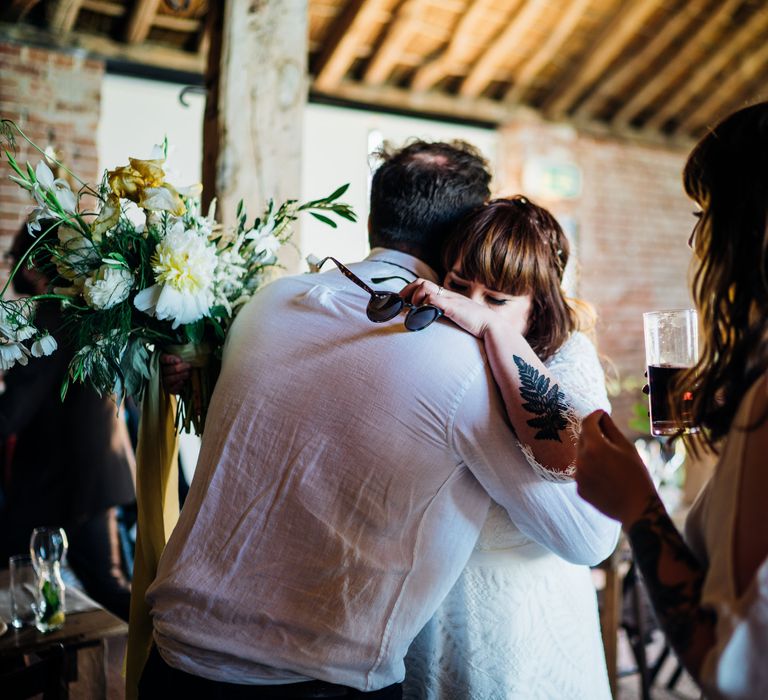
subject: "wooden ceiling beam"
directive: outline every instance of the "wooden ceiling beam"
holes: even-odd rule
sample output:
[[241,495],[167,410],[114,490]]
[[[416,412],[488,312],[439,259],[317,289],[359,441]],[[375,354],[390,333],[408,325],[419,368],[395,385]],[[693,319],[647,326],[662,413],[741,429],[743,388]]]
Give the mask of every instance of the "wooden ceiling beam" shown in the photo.
[[337,19],[330,28],[324,40],[324,48],[312,66],[315,77],[314,83],[318,90],[327,91],[340,82],[355,59],[362,41],[361,37],[385,8],[385,0],[352,0],[347,3]]
[[527,0],[519,9],[517,13],[502,32],[497,37],[475,63],[459,88],[459,94],[464,97],[478,97],[494,78],[499,67],[509,55],[511,49],[551,8],[550,3],[546,0]]
[[586,58],[575,65],[572,73],[562,82],[562,86],[545,105],[545,112],[556,118],[560,118],[572,109],[575,103],[586,90],[597,81],[611,63],[645,24],[648,19],[659,7],[663,0],[633,0],[630,4],[620,3],[618,13],[593,44],[593,50]]
[[711,90],[707,98],[679,123],[673,134],[689,133],[702,125],[713,124],[729,113],[724,107],[731,105],[738,100],[739,96],[745,94],[745,89],[758,74],[764,73],[768,65],[768,42],[765,42],[757,51],[746,56],[739,64],[736,70],[729,74],[727,81],[719,84],[717,90]]
[[132,11],[130,15],[125,36],[128,44],[138,44],[145,41],[154,22],[160,0],[136,0]]
[[73,28],[82,5],[83,0],[57,0],[53,4],[48,6],[47,11],[48,25],[51,31],[58,35],[67,35]]
[[565,11],[555,24],[554,28],[545,41],[534,54],[521,65],[515,73],[513,87],[504,95],[504,101],[510,105],[518,103],[541,71],[556,55],[568,39],[583,16],[585,11],[591,0],[570,0]]
[[125,15],[127,11],[127,7],[117,2],[110,0],[82,0],[82,4],[81,9],[91,11],[103,15],[113,17],[121,17]]
[[489,11],[490,4],[494,0],[475,0],[469,4],[465,13],[461,15],[452,32],[451,38],[446,48],[435,58],[424,63],[416,72],[411,83],[411,88],[419,93],[430,89],[437,83],[455,66],[461,62],[460,57],[468,42],[467,38],[473,35],[475,27],[485,18]]
[[155,27],[186,33],[196,33],[201,29],[202,23],[200,19],[188,17],[179,17],[167,14],[157,14],[152,23]]
[[411,112],[423,115],[449,115],[454,118],[465,119],[476,122],[480,121],[495,124],[503,123],[509,115],[507,110],[497,101],[484,98],[463,98],[436,91],[417,93],[409,89],[396,87],[389,85],[377,86],[346,80],[335,85],[332,91],[323,94],[355,104],[373,105],[394,110]]
[[665,69],[661,70],[643,86],[617,111],[612,120],[615,127],[625,128],[641,112],[645,109],[695,63],[704,46],[715,44],[724,27],[730,23],[734,11],[741,4],[741,0],[726,0],[688,39],[676,54],[670,58]]
[[144,43],[140,45],[130,45],[118,42],[104,37],[73,32],[70,36],[72,43],[79,48],[84,49],[94,56],[153,66],[177,71],[202,74],[205,67],[205,57],[201,55],[150,43]]
[[10,21],[19,21],[23,19],[40,0],[10,0],[0,14],[3,20]]
[[706,8],[709,0],[688,0],[679,10],[674,13],[655,36],[639,51],[612,73],[600,82],[596,90],[584,100],[575,112],[575,116],[582,118],[590,117],[603,106],[607,98],[618,95],[619,90],[625,87],[676,41],[701,14]]
[[430,0],[405,0],[387,27],[383,38],[368,64],[363,76],[363,82],[370,85],[381,85],[385,83],[406,47],[408,42],[413,36],[425,6],[429,4]]
[[[747,47],[754,42],[756,38],[768,30],[768,7],[759,10],[726,41],[718,46],[716,51],[702,64],[693,69],[693,74],[683,82],[670,98],[647,122],[646,127],[653,129],[660,129],[664,123],[677,114],[711,83],[724,69],[738,59]],[[728,92],[730,83],[726,82],[711,86],[712,93]],[[739,71],[734,71],[734,79],[745,66],[753,65],[748,55],[739,67]]]

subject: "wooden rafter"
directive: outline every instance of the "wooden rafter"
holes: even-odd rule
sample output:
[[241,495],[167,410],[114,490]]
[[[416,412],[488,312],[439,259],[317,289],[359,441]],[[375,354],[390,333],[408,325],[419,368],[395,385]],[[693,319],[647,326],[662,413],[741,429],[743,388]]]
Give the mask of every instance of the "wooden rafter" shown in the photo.
[[504,101],[508,104],[516,104],[523,96],[541,70],[553,59],[567,40],[583,16],[585,11],[591,0],[571,0],[563,14],[546,40],[534,54],[518,68],[515,74],[515,84],[504,97]]
[[514,47],[517,43],[543,16],[550,9],[550,3],[546,0],[527,0],[504,30],[495,39],[474,65],[462,83],[458,93],[465,97],[478,97],[493,79],[498,68],[509,54],[510,48]]
[[558,118],[569,111],[582,94],[586,90],[595,82],[608,66],[625,47],[627,42],[642,28],[652,13],[658,9],[661,0],[634,0],[629,4],[620,3],[619,13],[607,27],[603,35],[594,42],[594,49],[585,60],[577,65],[571,79],[563,81],[564,88],[558,92],[545,104],[545,111]]
[[[650,118],[646,124],[649,128],[657,129],[681,110],[715,78],[718,74],[738,57],[754,40],[768,29],[768,7],[759,11],[725,42],[719,45],[717,51],[712,54],[706,62],[696,68],[690,78],[683,82],[661,109]],[[716,93],[728,93],[731,86],[727,83],[714,86],[712,91]],[[739,70],[751,64],[747,58],[741,65]],[[706,116],[706,110],[701,111]]]
[[0,15],[4,19],[10,21],[20,21],[25,17],[34,6],[38,4],[40,0],[9,0]]
[[129,18],[126,34],[126,41],[130,44],[137,44],[145,41],[154,22],[160,0],[137,0]]
[[744,90],[759,73],[764,72],[768,66],[768,42],[766,42],[754,53],[746,57],[729,77],[728,81],[709,93],[708,97],[677,126],[674,133],[685,133],[704,123],[711,123],[724,116],[723,106],[731,104],[744,94]]
[[160,45],[146,43],[139,45],[131,45],[120,43],[102,36],[88,35],[76,31],[72,36],[76,38],[76,45],[95,56],[139,64],[155,66],[161,68],[199,74],[204,73],[205,59],[201,55]]
[[582,118],[590,116],[601,107],[606,99],[617,94],[618,90],[628,85],[641,71],[645,69],[677,40],[706,7],[708,0],[690,0],[683,5],[679,11],[672,15],[662,28],[640,51],[635,54],[615,71],[600,82],[597,90],[584,100],[575,113],[575,117]]
[[655,99],[673,84],[676,79],[693,65],[706,45],[715,43],[716,38],[730,22],[734,10],[741,4],[741,0],[726,0],[688,39],[678,52],[670,60],[665,69],[660,71],[633,95],[614,116],[612,123],[619,128],[624,128]]
[[484,20],[489,11],[489,6],[492,0],[474,0],[459,19],[453,31],[448,45],[437,57],[423,64],[415,74],[411,83],[411,88],[419,93],[432,88],[459,60],[459,56],[467,45],[467,37],[471,37],[479,23]]
[[91,11],[103,15],[114,17],[121,17],[125,15],[127,11],[127,7],[117,2],[110,0],[82,0],[82,9]]
[[81,8],[83,0],[57,0],[53,5],[49,6],[48,13],[48,23],[49,27],[54,34],[66,35],[71,31],[76,21]]
[[178,17],[167,14],[157,14],[152,23],[155,27],[186,33],[196,33],[201,29],[202,23],[200,19],[189,17]]
[[367,66],[363,78],[364,83],[375,85],[380,85],[384,83],[401,56],[408,42],[413,36],[415,28],[424,9],[431,0],[405,0],[386,29],[385,35],[380,45]]
[[341,81],[357,54],[361,41],[361,35],[384,9],[385,0],[351,0],[331,27],[324,41],[325,47],[319,56],[313,68],[315,74],[314,87],[321,91],[330,90]]

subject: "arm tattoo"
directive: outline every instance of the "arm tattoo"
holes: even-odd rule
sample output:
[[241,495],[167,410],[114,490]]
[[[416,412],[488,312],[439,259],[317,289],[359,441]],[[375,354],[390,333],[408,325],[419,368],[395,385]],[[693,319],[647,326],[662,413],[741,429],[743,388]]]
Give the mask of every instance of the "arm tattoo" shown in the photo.
[[[642,573],[657,616],[672,645],[679,654],[685,654],[701,625],[713,627],[716,621],[716,614],[712,609],[700,607],[700,599],[706,571],[695,558],[670,519],[657,495],[653,494],[639,520],[629,529],[628,534],[636,562]],[[677,583],[663,582],[662,559],[666,553],[680,566],[689,570]]]
[[568,408],[564,401],[565,396],[559,389],[558,384],[552,384],[550,389],[550,379],[526,362],[520,356],[513,355],[514,361],[518,368],[521,382],[520,392],[524,402],[521,407],[537,417],[528,420],[527,424],[538,431],[534,437],[543,440],[554,440],[562,443],[559,433],[567,427],[566,413]]

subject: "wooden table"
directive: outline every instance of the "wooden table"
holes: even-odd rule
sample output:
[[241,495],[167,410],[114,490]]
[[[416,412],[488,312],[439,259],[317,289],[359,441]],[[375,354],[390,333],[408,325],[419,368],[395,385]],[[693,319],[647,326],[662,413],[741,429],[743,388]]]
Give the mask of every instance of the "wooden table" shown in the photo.
[[[106,696],[106,677],[104,654],[107,639],[127,634],[127,624],[107,611],[81,591],[68,587],[66,591],[66,606],[67,610],[65,624],[58,630],[45,634],[39,632],[33,626],[16,630],[9,625],[7,630],[0,638],[0,662],[11,662],[30,654],[45,653],[46,649],[62,645],[67,655],[67,682],[79,680],[79,666],[87,666],[88,672],[97,676],[91,679],[90,686],[104,691],[93,692],[92,697]],[[9,601],[9,570],[1,570],[0,575],[0,617],[7,622],[10,618]],[[87,663],[83,664],[83,656],[88,656]]]

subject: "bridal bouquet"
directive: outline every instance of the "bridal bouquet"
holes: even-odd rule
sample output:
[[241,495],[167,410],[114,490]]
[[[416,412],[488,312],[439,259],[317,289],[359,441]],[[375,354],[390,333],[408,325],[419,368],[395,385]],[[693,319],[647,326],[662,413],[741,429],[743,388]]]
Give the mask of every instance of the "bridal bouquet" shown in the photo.
[[234,226],[225,228],[214,220],[215,203],[207,213],[200,212],[201,187],[179,188],[167,181],[164,169],[166,146],[158,147],[148,160],[129,158],[130,164],[105,172],[100,185],[93,187],[83,182],[60,163],[51,161],[80,186],[75,192],[65,179],[56,178],[45,160],[23,167],[14,159],[16,134],[24,135],[13,122],[3,120],[1,136],[14,181],[28,192],[35,205],[28,222],[29,233],[37,239],[11,273],[12,278],[24,264],[39,268],[54,284],[51,293],[20,300],[3,299],[8,283],[0,294],[0,370],[55,351],[58,341],[34,325],[35,303],[48,299],[59,300],[75,352],[62,391],[62,397],[71,381],[87,382],[100,394],[115,392],[119,403],[126,394],[140,398],[149,379],[151,363],[160,352],[174,352],[200,368],[193,373],[193,384],[179,402],[177,425],[202,432],[208,399],[224,339],[239,310],[277,264],[277,250],[292,238],[291,224],[304,210],[334,228],[336,224],[329,214],[355,221],[356,217],[350,206],[338,200],[348,188],[344,185],[325,198],[303,203],[291,199],[278,205],[269,200],[262,215],[250,222],[241,201]]

